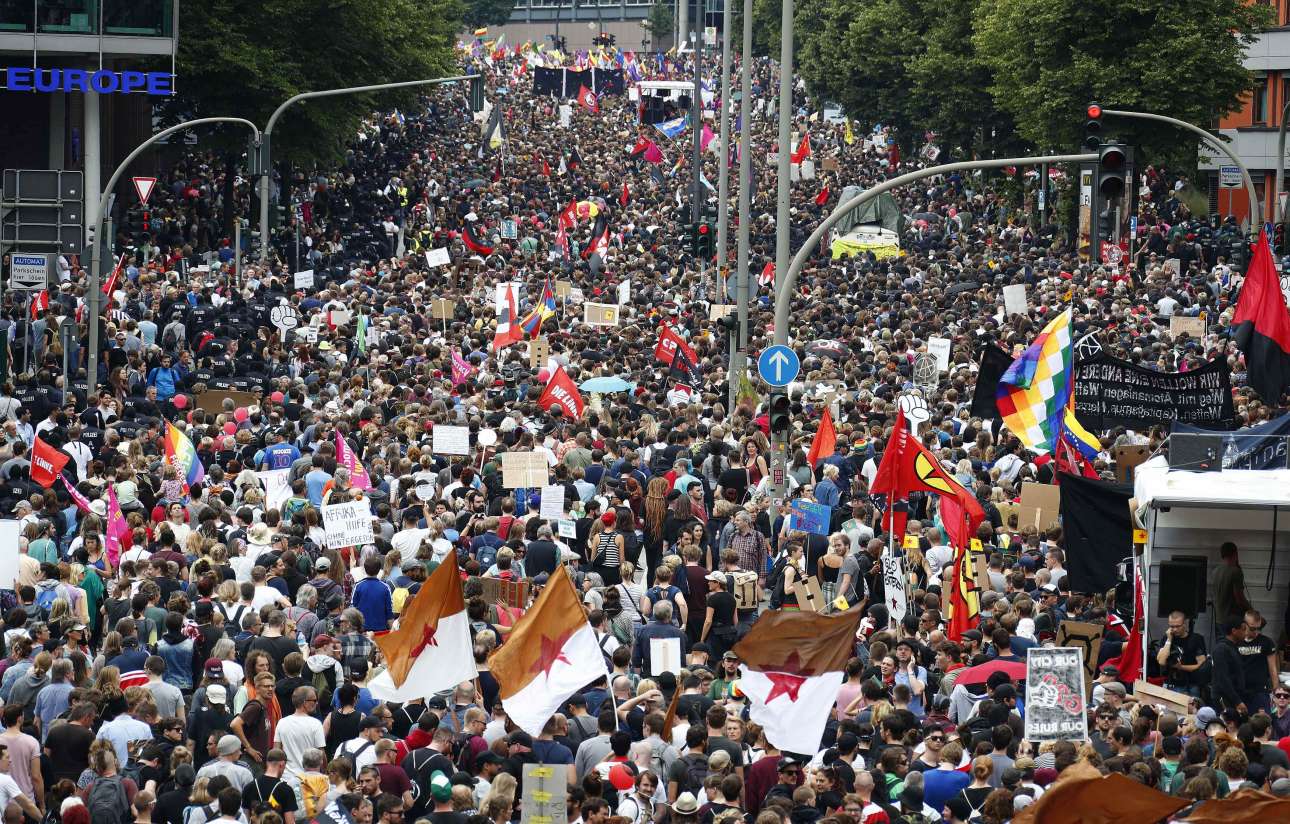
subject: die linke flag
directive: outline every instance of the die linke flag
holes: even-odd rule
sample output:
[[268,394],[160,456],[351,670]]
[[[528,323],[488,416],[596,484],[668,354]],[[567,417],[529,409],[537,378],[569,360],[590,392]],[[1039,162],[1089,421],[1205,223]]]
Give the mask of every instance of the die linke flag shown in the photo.
[[338,465],[346,468],[350,471],[352,487],[362,490],[371,489],[370,479],[364,467],[339,431],[338,429],[335,433],[335,448]]
[[1266,403],[1275,405],[1290,382],[1290,317],[1279,283],[1266,233],[1262,230],[1238,298],[1232,323],[1234,340],[1244,354],[1248,372],[1248,382]]
[[[488,658],[489,669],[498,683],[501,702],[507,714],[518,727],[533,736],[539,735],[546,722],[573,694],[592,682],[607,675],[604,657],[573,585],[563,565],[558,565],[548,583],[529,610],[517,622],[506,642]],[[820,707],[826,712],[834,704],[831,699]],[[853,644],[843,644],[840,648],[847,654]],[[833,685],[835,694],[840,675]]]
[[538,402],[540,408],[547,412],[554,406],[559,406],[566,416],[575,419],[582,418],[585,405],[577,387],[562,366],[558,366],[541,395]]
[[594,92],[583,85],[578,94],[578,101],[581,106],[588,111],[594,114],[599,112],[599,107],[598,100]]
[[33,443],[30,478],[42,487],[47,489],[51,487],[69,460],[69,456],[36,437]]
[[818,751],[846,664],[852,653],[855,632],[863,615],[858,608],[832,614],[770,610],[762,614],[743,639],[735,645],[734,652],[742,659],[740,688],[750,701],[749,718],[763,726],[768,741],[780,750],[798,753],[812,753]]
[[374,639],[387,663],[387,669],[369,683],[371,694],[380,700],[401,703],[455,687],[462,682],[474,680],[476,673],[469,624],[455,555],[443,560],[406,607],[395,630],[375,635]]
[[666,326],[661,330],[659,340],[654,351],[657,360],[666,365],[671,366],[678,351],[685,352],[691,361],[697,362],[697,354],[671,326]]

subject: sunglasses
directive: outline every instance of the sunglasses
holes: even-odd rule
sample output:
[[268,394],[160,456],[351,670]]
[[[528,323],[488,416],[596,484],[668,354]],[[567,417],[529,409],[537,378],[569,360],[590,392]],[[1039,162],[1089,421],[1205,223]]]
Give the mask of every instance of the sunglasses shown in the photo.
[[1274,697],[1279,699],[1286,698],[1290,698],[1290,693],[1274,693]]

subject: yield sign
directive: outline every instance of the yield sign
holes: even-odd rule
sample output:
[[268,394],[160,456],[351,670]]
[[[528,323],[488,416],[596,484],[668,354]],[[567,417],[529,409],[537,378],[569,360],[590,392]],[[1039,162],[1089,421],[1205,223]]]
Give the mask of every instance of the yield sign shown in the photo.
[[142,205],[146,205],[155,186],[158,178],[141,176],[132,178],[133,183]]

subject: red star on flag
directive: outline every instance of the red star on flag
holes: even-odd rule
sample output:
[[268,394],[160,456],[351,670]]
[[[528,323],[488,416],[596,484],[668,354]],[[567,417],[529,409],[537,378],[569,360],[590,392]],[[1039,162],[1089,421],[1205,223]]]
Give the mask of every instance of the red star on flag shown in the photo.
[[529,671],[534,674],[541,673],[549,677],[551,670],[558,661],[571,666],[569,658],[565,655],[563,648],[573,633],[572,631],[565,631],[554,639],[544,634],[541,636],[539,656]]
[[429,624],[424,627],[422,637],[411,653],[414,658],[418,656],[429,646],[438,646],[438,642],[435,636],[437,626],[433,624]]
[[816,673],[811,669],[802,667],[798,652],[794,651],[789,655],[780,671],[763,673],[773,686],[765,701],[767,705],[780,695],[787,695],[791,702],[796,702],[801,687],[809,677]]

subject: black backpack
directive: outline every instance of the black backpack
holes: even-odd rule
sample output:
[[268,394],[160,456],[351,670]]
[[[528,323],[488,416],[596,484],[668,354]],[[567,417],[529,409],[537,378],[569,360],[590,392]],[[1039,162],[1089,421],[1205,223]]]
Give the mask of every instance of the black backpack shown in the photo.
[[703,788],[704,782],[709,774],[708,755],[703,752],[686,754],[682,759],[685,764],[685,786],[677,791],[688,791],[697,795]]
[[783,606],[785,589],[785,571],[788,564],[788,557],[787,552],[775,561],[767,577],[766,587],[770,592],[769,606],[773,609],[779,609]]
[[126,824],[131,820],[130,809],[125,789],[123,776],[118,775],[107,777],[97,777],[92,785],[87,800],[87,806],[91,820],[96,824]]

